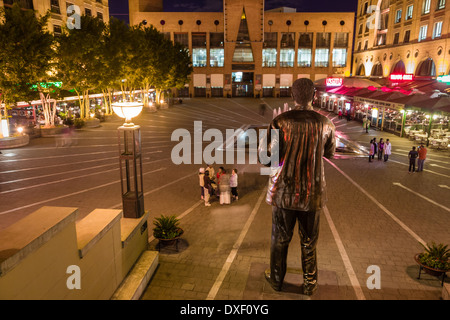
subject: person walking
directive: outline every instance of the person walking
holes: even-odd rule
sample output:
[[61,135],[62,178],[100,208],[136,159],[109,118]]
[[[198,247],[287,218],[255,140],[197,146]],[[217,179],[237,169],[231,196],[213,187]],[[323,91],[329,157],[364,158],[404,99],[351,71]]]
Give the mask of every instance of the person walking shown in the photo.
[[372,162],[372,160],[375,150],[373,142],[373,138],[371,141],[370,139],[370,145],[369,158],[369,162]]
[[205,206],[211,206],[210,202],[209,201],[212,188],[211,187],[211,181],[209,177],[209,171],[205,171],[204,178],[204,198]]
[[417,172],[422,172],[423,170],[424,161],[426,160],[427,150],[423,143],[422,143],[418,149],[418,167]]
[[[272,120],[268,128],[268,135],[266,142],[259,145],[259,155],[269,155],[278,154],[279,161],[275,163],[261,163],[271,167],[272,172],[270,176],[266,199],[267,203],[272,206],[272,229],[270,253],[270,269],[265,271],[265,278],[274,290],[281,291],[286,272],[288,248],[293,235],[294,228],[297,222],[301,245],[301,255],[303,274],[303,293],[310,296],[317,290],[318,282],[318,272],[316,256],[316,248],[318,239],[320,214],[326,203],[326,186],[325,182],[323,157],[332,158],[336,149],[335,132],[335,126],[328,118],[313,110],[311,105],[315,92],[314,84],[309,78],[299,78],[292,84],[292,95],[296,107],[290,111],[282,113]],[[278,132],[277,136],[272,136],[273,131]]]
[[382,137],[381,139],[380,137],[380,140],[378,144],[378,159],[380,162],[383,158],[383,155],[385,144]]
[[221,206],[223,204],[230,204],[230,175],[227,173],[226,169],[222,169],[222,172],[219,178],[219,182],[220,196],[219,198]]
[[340,119],[342,119],[342,110],[343,109],[339,108],[338,117]]
[[264,116],[265,114],[266,108],[266,104],[264,103],[260,103],[259,112],[260,115]]
[[419,155],[417,151],[415,146],[413,146],[411,151],[410,151],[408,155],[409,161],[409,173],[414,173],[415,171],[416,159],[418,156]]
[[230,178],[230,184],[231,190],[232,200],[237,201],[238,199],[238,191],[237,193],[238,179],[237,170],[235,167],[232,171]]
[[384,162],[387,162],[389,157],[391,154],[391,147],[392,147],[390,142],[388,138],[384,146]]
[[370,120],[366,117],[364,121],[363,122],[363,130],[364,128],[367,134],[370,128]]

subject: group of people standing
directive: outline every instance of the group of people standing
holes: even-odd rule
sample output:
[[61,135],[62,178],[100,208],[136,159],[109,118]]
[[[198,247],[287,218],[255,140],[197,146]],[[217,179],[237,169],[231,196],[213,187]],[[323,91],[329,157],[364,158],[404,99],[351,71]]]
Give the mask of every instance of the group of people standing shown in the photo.
[[224,167],[219,167],[217,175],[212,165],[208,165],[206,169],[201,167],[199,170],[199,183],[201,191],[201,197],[205,202],[205,206],[211,206],[210,202],[211,196],[215,196],[219,198],[220,205],[226,204],[230,204],[232,200],[237,202],[238,198],[238,191],[237,193],[238,180],[237,169],[233,168],[230,174]]
[[417,167],[417,172],[422,172],[425,159],[426,159],[427,150],[423,143],[417,149],[414,145],[408,155],[409,161],[409,173],[413,173],[416,172],[416,160],[417,158],[418,169]]
[[372,162],[376,154],[377,156],[379,161],[383,160],[384,158],[384,162],[388,161],[389,157],[390,154],[391,156],[391,147],[392,147],[390,142],[387,138],[385,143],[383,138],[380,138],[379,142],[377,142],[377,138],[373,138],[370,142],[370,145],[369,162]]

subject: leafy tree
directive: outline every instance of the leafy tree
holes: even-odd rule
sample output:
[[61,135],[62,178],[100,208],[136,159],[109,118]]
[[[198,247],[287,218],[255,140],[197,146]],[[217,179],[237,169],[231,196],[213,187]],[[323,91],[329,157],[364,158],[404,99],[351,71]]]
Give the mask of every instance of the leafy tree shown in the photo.
[[[16,1],[11,8],[2,8],[0,12],[0,71],[0,88],[1,92],[0,101],[0,106],[3,102],[7,107],[13,105],[21,101],[29,102],[38,97],[38,93],[42,96],[44,91],[43,86],[39,84],[48,80],[51,74],[54,53],[53,48],[53,35],[46,30],[47,22],[49,18],[49,13],[43,16],[36,17],[35,11],[29,10],[22,10],[19,4]],[[43,101],[43,106],[45,111],[49,111],[50,106]],[[46,125],[51,125],[54,119],[46,118]],[[6,109],[2,112],[6,116]]]
[[102,90],[107,114],[112,114],[112,110],[111,106],[112,100],[112,92],[114,88],[119,88],[122,84],[121,80],[125,78],[125,67],[128,60],[128,55],[127,55],[130,39],[130,31],[128,26],[121,20],[111,17],[107,27],[107,31],[104,35],[104,45],[102,51],[102,58],[104,65],[103,69],[100,75],[101,77],[99,89]]
[[58,37],[57,62],[57,76],[63,83],[65,89],[74,89],[79,99],[80,109],[80,118],[88,118],[90,111],[89,92],[100,87],[102,82],[102,78],[101,74],[104,70],[104,64],[102,57],[104,43],[103,38],[106,27],[103,21],[96,17],[83,15],[81,18],[81,29],[72,29],[64,28],[62,35]]

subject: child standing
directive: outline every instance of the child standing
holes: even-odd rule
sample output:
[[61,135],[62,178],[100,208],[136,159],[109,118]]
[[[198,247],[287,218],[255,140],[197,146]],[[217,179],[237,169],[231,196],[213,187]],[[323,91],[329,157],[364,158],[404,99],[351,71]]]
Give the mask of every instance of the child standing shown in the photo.
[[237,193],[238,179],[237,170],[235,167],[232,171],[230,178],[230,182],[231,192],[233,199],[237,201],[238,199],[238,191]]

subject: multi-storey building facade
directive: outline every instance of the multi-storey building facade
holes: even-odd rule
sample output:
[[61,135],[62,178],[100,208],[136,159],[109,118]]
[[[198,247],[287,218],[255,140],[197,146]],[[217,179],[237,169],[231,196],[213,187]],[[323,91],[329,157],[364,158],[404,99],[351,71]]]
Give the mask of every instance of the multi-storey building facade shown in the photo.
[[352,73],[357,76],[388,77],[392,74],[410,74],[417,78],[434,78],[441,75],[448,75],[450,71],[450,4],[443,0],[359,0],[358,5],[355,34],[355,47],[353,59],[353,68]]
[[354,13],[301,13],[291,8],[282,8],[264,11],[264,0],[223,0],[223,12],[163,12],[163,0],[129,0],[130,26],[142,23],[152,25],[173,41],[184,44],[190,52],[194,69],[190,82],[184,89],[177,92],[178,96],[264,96],[273,97],[289,95],[293,81],[301,77],[307,77],[314,81],[332,75],[349,76],[351,71],[351,56],[353,44]]
[[[67,19],[71,17],[74,18],[74,14],[82,15],[84,14],[98,17],[107,23],[109,20],[109,11],[108,0],[19,0],[20,5],[25,9],[36,10],[38,14],[43,15],[47,13],[50,9],[51,15],[48,24],[48,29],[57,35],[61,33],[63,28],[67,23]],[[0,0],[0,7],[6,6],[7,7],[13,4],[17,0]]]

